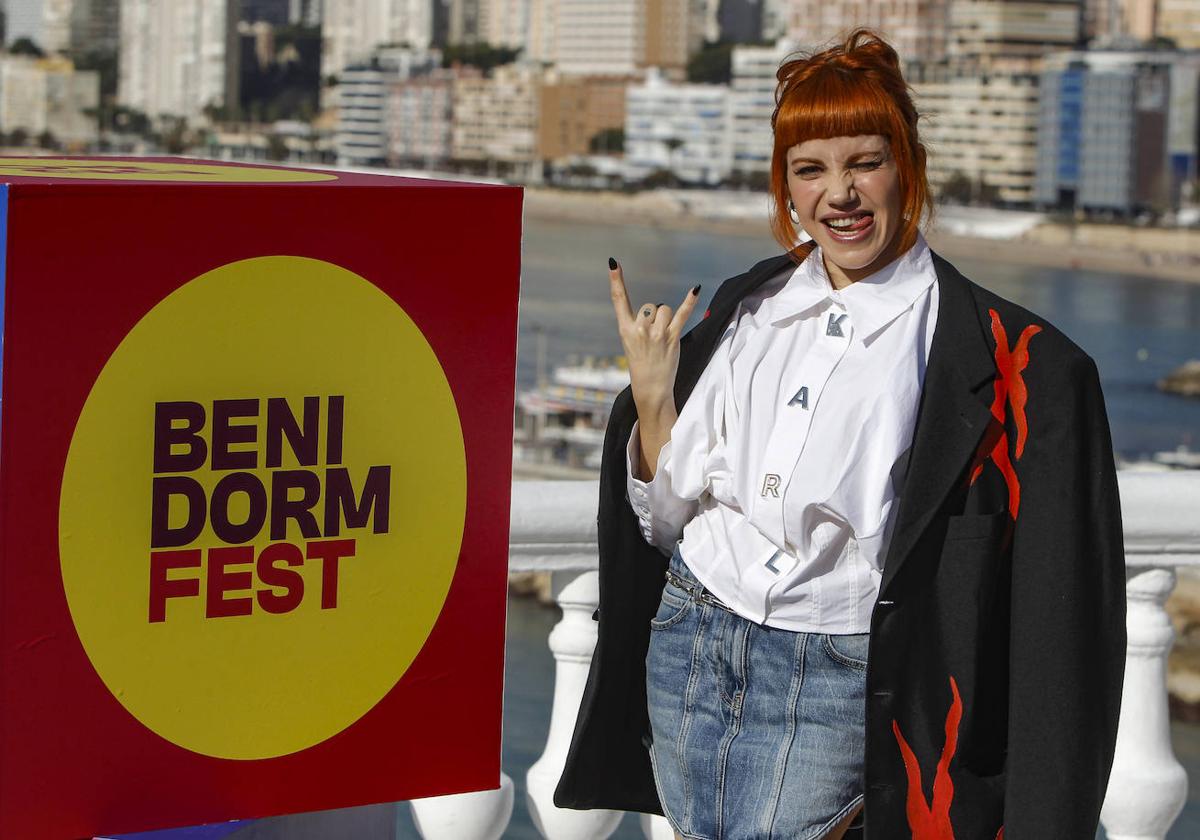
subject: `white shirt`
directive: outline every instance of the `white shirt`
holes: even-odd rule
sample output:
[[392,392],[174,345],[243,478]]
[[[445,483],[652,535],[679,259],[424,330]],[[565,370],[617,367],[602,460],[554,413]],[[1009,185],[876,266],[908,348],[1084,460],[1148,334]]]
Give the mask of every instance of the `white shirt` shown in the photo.
[[640,458],[639,427],[635,422],[628,446],[628,496],[647,541],[669,555],[681,537],[680,552],[694,575],[727,606],[751,621],[797,632],[867,633],[893,524],[937,315],[938,287],[929,248],[921,235],[911,249],[883,269],[839,291],[832,287],[818,247],[800,266],[772,278],[742,300],[660,452],[654,479],[647,483],[633,477]]

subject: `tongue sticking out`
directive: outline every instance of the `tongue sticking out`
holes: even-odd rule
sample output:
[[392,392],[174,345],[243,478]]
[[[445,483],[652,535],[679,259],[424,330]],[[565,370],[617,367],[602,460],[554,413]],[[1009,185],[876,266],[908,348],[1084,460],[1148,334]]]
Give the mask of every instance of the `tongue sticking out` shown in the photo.
[[836,233],[853,233],[861,230],[870,224],[874,217],[868,213],[854,219],[853,224],[847,225],[834,225],[826,222],[827,226]]

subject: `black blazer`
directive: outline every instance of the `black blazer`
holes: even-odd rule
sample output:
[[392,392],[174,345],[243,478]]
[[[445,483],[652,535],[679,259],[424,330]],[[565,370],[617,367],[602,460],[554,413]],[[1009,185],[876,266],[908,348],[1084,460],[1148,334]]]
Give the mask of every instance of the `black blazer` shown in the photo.
[[[971,282],[935,253],[940,304],[907,472],[872,620],[867,683],[864,834],[867,840],[995,840],[1001,833],[1010,840],[1093,840],[1114,752],[1125,657],[1125,574],[1119,501],[1109,429],[1095,364],[1089,356],[1043,319]],[[644,676],[650,621],[658,606],[667,559],[643,539],[626,495],[625,447],[637,412],[628,388],[615,399],[603,448],[598,523],[600,602],[598,640],[566,765],[553,801],[562,808],[606,808],[661,813],[645,744],[649,730]],[[790,263],[782,254],[722,283],[702,321],[682,338],[675,402],[683,406],[740,299]]]

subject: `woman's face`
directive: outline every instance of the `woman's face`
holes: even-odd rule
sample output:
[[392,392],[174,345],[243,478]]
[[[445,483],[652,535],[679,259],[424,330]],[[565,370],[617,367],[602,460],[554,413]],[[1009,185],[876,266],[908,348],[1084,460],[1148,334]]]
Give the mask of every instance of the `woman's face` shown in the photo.
[[875,134],[807,140],[787,150],[787,184],[801,227],[821,247],[827,271],[836,288],[841,288],[878,270],[894,259],[897,235],[901,222],[901,193],[898,171],[886,138]]

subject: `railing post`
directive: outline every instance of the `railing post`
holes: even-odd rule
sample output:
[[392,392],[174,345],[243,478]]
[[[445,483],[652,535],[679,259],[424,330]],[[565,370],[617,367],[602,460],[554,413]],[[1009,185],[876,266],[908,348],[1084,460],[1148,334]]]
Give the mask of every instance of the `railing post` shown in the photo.
[[640,814],[639,817],[641,829],[646,840],[674,840],[675,834],[668,821],[663,817],[658,815]]
[[1130,568],[1127,580],[1127,654],[1116,753],[1101,817],[1109,840],[1163,840],[1185,804],[1188,784],[1186,772],[1172,752],[1166,685],[1166,662],[1175,635],[1164,605],[1175,585],[1175,571],[1162,568]]
[[551,588],[563,613],[563,618],[550,633],[549,644],[556,660],[555,683],[549,732],[544,752],[527,773],[527,802],[535,826],[546,840],[602,840],[614,832],[624,812],[604,810],[579,811],[555,808],[552,798],[565,764],[597,637],[596,625],[591,617],[599,602],[597,571],[569,572],[554,572]]
[[499,840],[508,826],[513,811],[514,793],[512,778],[501,772],[500,787],[494,790],[430,797],[411,801],[412,815],[417,831],[424,840]]
[[1175,568],[1200,564],[1200,475],[1186,472],[1149,472],[1125,470],[1118,473],[1127,568],[1127,653],[1116,752],[1100,820],[1110,840],[1163,840],[1186,801],[1188,779],[1172,749],[1165,669],[1175,635],[1164,606],[1175,585]]

